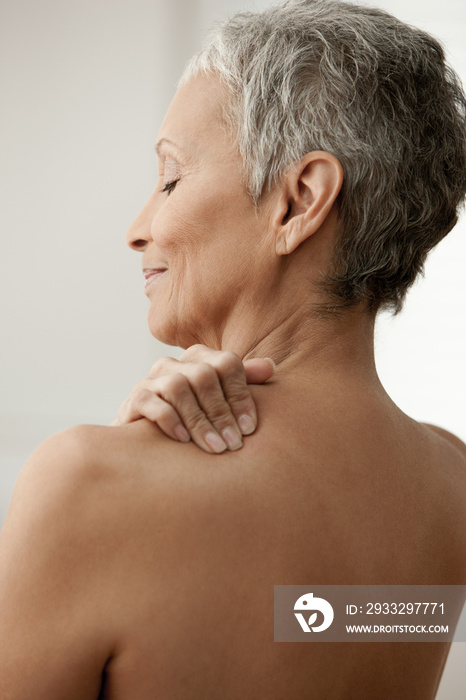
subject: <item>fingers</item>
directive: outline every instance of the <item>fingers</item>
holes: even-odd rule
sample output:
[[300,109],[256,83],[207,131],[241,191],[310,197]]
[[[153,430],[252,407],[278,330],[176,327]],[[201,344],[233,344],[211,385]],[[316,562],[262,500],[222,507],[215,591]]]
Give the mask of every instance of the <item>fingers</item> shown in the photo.
[[[227,405],[215,370],[207,365],[203,366],[199,364],[182,367],[184,371],[190,373],[191,380],[180,373],[165,375],[156,379],[147,379],[137,385],[129,397],[120,408],[117,420],[119,424],[129,423],[142,418],[146,418],[156,423],[169,437],[186,442],[190,439],[203,450],[212,453],[220,453],[228,449],[237,449],[242,446],[240,434],[232,436],[227,429],[234,420]],[[208,419],[207,415],[214,421],[215,425]],[[222,439],[221,433],[226,433]]]
[[[244,361],[243,365],[246,376],[247,382],[256,384],[263,383],[269,379],[276,370],[276,366],[274,362],[271,358],[252,358]],[[221,357],[223,354],[235,356],[231,359],[236,363],[236,354],[227,352],[214,350],[199,343],[188,348],[182,356],[181,362],[206,362],[216,367],[216,359]],[[167,357],[155,363],[154,367],[168,369],[169,372],[173,367],[173,363],[179,362],[173,358]]]
[[271,358],[251,358],[243,362],[247,383],[252,384],[260,384],[266,382],[273,375],[276,370],[276,366]]
[[244,361],[233,352],[213,350],[203,345],[195,345],[186,350],[180,361],[170,357],[160,358],[152,367],[148,378],[138,384],[119,410],[117,419],[111,425],[119,425],[137,420],[144,417],[156,423],[169,437],[187,442],[191,438],[203,451],[219,453],[228,450],[235,450],[241,447],[243,435],[250,435],[258,425],[255,405],[247,384],[262,383],[268,380],[276,370],[272,359],[255,358]]
[[143,388],[139,384],[127,400],[123,404],[120,408],[117,419],[111,425],[120,425],[132,422],[144,417],[158,424],[161,429],[171,438],[185,442],[190,442],[190,437],[184,426],[180,417],[174,407],[166,402],[155,393],[147,388]]
[[158,359],[152,366],[148,377],[155,379],[159,377],[164,375],[178,372],[178,368],[180,364],[180,360],[167,356]]
[[[276,369],[273,360],[256,358],[245,361],[244,366],[240,357],[232,352],[214,350],[203,345],[197,344],[188,348],[181,357],[181,362],[169,357],[161,358],[152,366],[150,377],[158,377],[178,371],[187,376],[201,406],[206,410],[208,418],[227,442],[230,449],[235,449],[234,433],[240,436],[252,434],[257,426],[257,416],[254,402],[248,387],[247,383],[262,383],[268,380]],[[205,377],[207,372],[206,364],[215,369],[223,392],[223,399],[229,406],[222,405],[221,398],[218,392],[218,385],[212,381],[204,385],[196,376],[195,367],[202,365]],[[214,392],[210,397],[205,388]],[[222,434],[227,429],[227,438]]]
[[[266,382],[276,370],[276,366],[274,362],[271,358],[251,358],[243,362],[247,383],[254,384],[258,384]],[[199,343],[188,348],[182,356],[181,362],[205,362],[214,365],[216,359],[224,352],[211,349]],[[154,378],[175,372],[180,371],[180,361],[170,357],[162,357],[153,364],[149,376]]]
[[242,444],[242,437],[225,397],[219,378],[214,368],[206,363],[183,363],[182,369],[183,373],[161,377],[157,380],[157,391],[163,399],[176,407],[177,411],[194,442],[202,448],[208,447],[210,451],[219,453],[227,449],[234,450],[239,449]]
[[[257,424],[257,416],[254,401],[248,388],[245,370],[241,358],[233,352],[227,351],[216,351],[201,345],[190,346],[181,358],[182,364],[187,364],[191,360],[197,363],[201,360],[215,369],[231,414],[234,419],[229,425],[231,429],[243,435],[248,435],[255,431]],[[259,360],[248,360],[251,374],[259,378],[272,375],[270,362]]]

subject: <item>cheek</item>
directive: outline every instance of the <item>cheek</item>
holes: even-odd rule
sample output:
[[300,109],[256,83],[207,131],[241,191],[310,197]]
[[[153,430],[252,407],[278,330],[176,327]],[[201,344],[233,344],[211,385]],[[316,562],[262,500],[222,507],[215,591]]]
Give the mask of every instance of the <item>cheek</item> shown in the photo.
[[171,272],[171,295],[184,306],[196,303],[201,305],[209,300],[209,307],[215,298],[223,305],[250,285],[250,276],[254,274],[255,265],[254,256],[254,230],[257,223],[248,208],[249,202],[245,202],[243,194],[235,196],[225,187],[215,189],[213,185],[191,188],[188,183],[168,197],[153,220],[151,231],[154,243],[160,252],[162,260],[168,264]]
[[210,265],[205,262],[212,259],[211,243],[212,235],[211,221],[208,215],[208,208],[205,203],[179,196],[176,201],[173,194],[173,201],[166,201],[153,220],[151,231],[154,244],[160,255],[160,259],[167,264],[169,269],[168,285],[164,292],[169,295],[164,299],[178,320],[184,322],[196,311],[197,316],[204,307],[210,285]]
[[207,255],[210,248],[216,246],[220,239],[225,240],[225,226],[231,226],[233,215],[233,209],[229,205],[227,197],[221,197],[206,186],[194,188],[186,184],[167,198],[154,218],[151,225],[152,238],[157,248],[164,254],[170,257],[175,265],[179,255],[186,256],[193,264],[202,254]]
[[189,243],[190,238],[189,231],[191,227],[186,219],[176,208],[172,212],[166,203],[152,221],[151,228],[151,236],[156,246],[163,254],[170,255],[186,248]]

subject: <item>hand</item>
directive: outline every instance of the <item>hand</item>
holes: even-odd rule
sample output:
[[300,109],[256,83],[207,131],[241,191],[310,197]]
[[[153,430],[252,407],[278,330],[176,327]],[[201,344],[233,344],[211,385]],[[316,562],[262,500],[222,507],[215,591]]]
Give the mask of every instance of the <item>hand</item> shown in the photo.
[[242,446],[242,436],[251,434],[257,426],[257,416],[254,402],[247,385],[265,383],[272,375],[276,368],[272,360],[255,358],[242,362],[241,358],[232,352],[214,350],[202,345],[193,345],[185,351],[180,361],[169,357],[161,358],[152,366],[149,377],[137,384],[118,412],[118,417],[111,425],[122,425],[145,417],[157,424],[165,434],[176,440],[187,442],[191,439],[202,449],[210,453],[221,453],[227,449],[236,450]]

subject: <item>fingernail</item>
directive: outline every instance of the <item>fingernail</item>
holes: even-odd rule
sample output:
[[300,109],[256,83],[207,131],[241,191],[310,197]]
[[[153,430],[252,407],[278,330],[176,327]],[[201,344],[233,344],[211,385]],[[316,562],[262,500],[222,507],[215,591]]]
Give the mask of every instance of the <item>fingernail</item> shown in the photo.
[[183,442],[187,442],[191,440],[189,434],[183,425],[179,424],[175,427],[174,432],[175,434],[178,439]]
[[204,439],[206,443],[214,452],[219,453],[223,452],[227,447],[225,443],[219,435],[213,432],[210,432],[205,435]]
[[276,371],[276,365],[272,358],[268,357],[263,359],[269,361],[272,365],[274,372]]
[[243,434],[246,435],[250,434],[255,431],[255,427],[252,418],[246,414],[242,414],[238,420],[238,424]]
[[242,441],[238,434],[231,428],[229,427],[222,431],[222,436],[230,450],[235,450],[239,449],[242,445]]

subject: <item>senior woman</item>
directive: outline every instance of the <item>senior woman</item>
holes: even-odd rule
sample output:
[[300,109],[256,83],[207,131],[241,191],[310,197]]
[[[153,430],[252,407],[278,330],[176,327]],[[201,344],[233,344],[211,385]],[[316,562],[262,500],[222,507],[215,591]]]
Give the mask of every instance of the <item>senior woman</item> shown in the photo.
[[[358,698],[433,699],[448,652],[448,644],[280,644],[273,641],[273,585],[278,584],[466,584],[466,446],[445,430],[417,423],[402,412],[385,393],[374,366],[373,324],[378,309],[400,310],[407,290],[421,270],[428,251],[454,226],[466,189],[465,100],[454,74],[445,67],[443,50],[431,37],[378,10],[331,0],[286,2],[261,13],[239,13],[226,22],[188,66],[158,135],[160,176],[151,198],[128,232],[129,246],[142,253],[151,333],[161,341],[187,348],[191,362],[159,365],[158,393],[123,409],[120,427],[81,426],[58,434],[39,447],[22,471],[0,539],[0,694],[3,700],[206,698]],[[146,418],[142,406],[168,432],[187,427],[194,441],[177,443]],[[256,406],[259,426],[238,451],[239,434],[254,430],[239,418],[249,413],[254,424]],[[264,357],[273,359],[277,369],[267,384],[245,388],[245,380],[261,382],[271,375]]]

